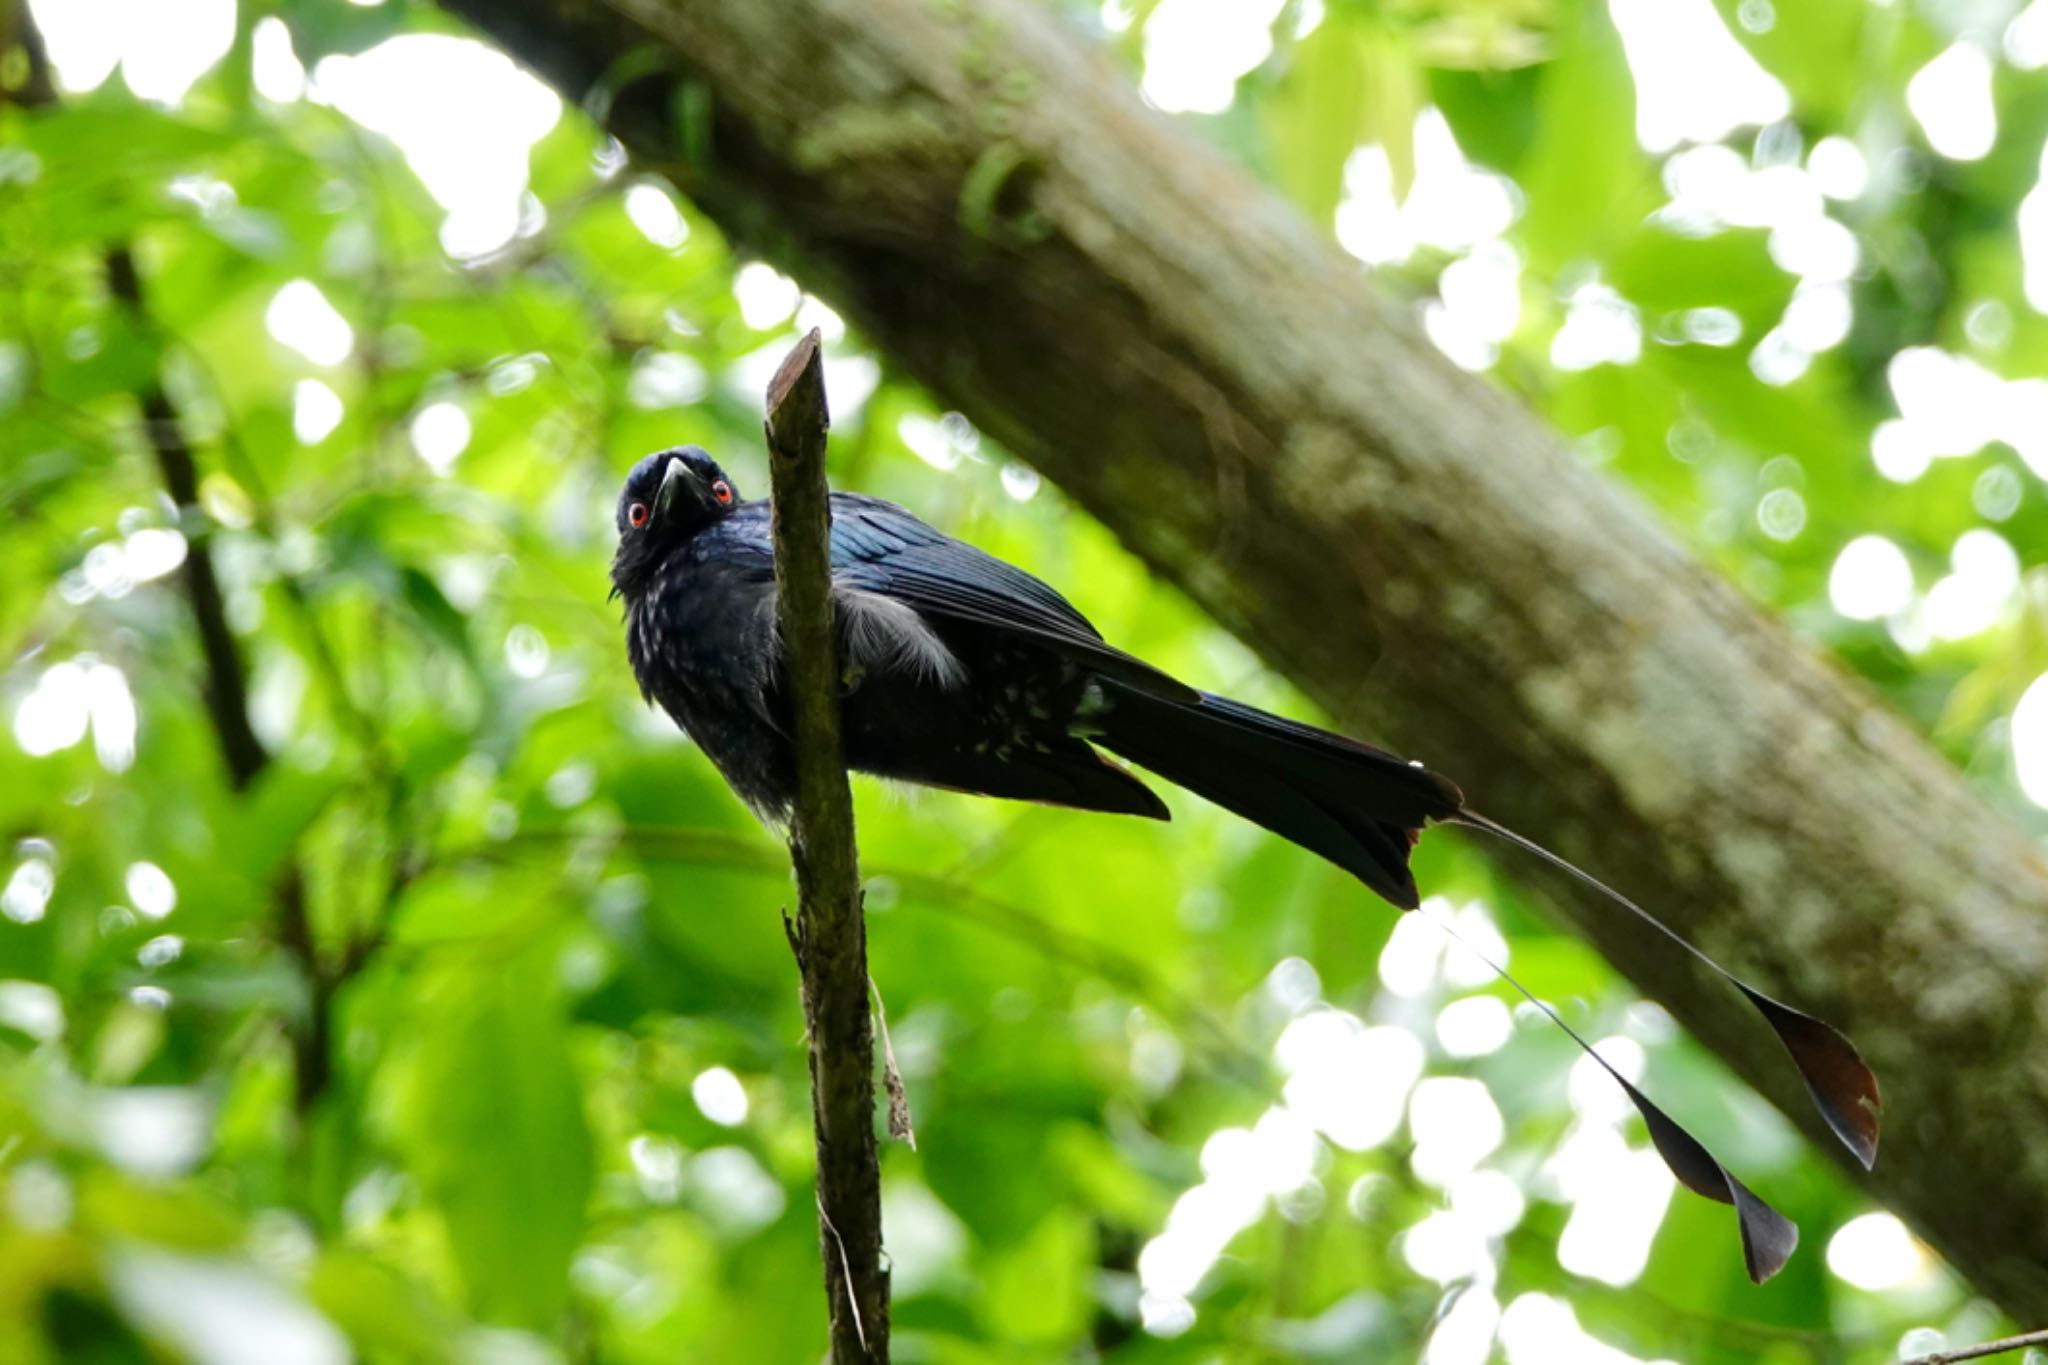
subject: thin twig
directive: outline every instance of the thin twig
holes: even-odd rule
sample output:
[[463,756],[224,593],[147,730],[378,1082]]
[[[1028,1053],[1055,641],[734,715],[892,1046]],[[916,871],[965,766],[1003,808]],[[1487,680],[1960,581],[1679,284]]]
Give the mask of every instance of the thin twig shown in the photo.
[[1944,1365],[2002,1354],[2036,1346],[2048,1346],[2048,1328],[2025,1333],[1950,1351],[1937,1352],[1902,1361],[1900,1365]]
[[[1201,1034],[1220,1066],[1236,1084],[1264,1088],[1265,1058],[1238,1038],[1213,1011],[1164,983],[1147,965],[1105,944],[1060,927],[1031,910],[988,893],[968,881],[900,866],[871,866],[872,877],[896,882],[905,898],[1005,936],[1053,961],[1094,973],[1131,993],[1190,1037]],[[443,850],[431,859],[434,866],[453,866],[471,858],[500,862],[525,849],[589,839],[615,838],[642,859],[706,864],[764,874],[779,873],[781,860],[751,839],[720,830],[678,826],[631,824],[603,835],[559,826],[525,826],[506,841],[491,840]],[[790,928],[792,951],[798,947]]]
[[839,710],[840,682],[833,625],[829,545],[830,507],[824,467],[828,415],[818,332],[813,329],[786,358],[768,388],[765,429],[773,480],[773,521],[778,629],[786,652],[797,770],[789,843],[799,890],[795,934],[812,1078],[818,1192],[833,1362],[842,1365],[888,1360],[888,1279],[882,1259],[879,1160],[874,1123],[873,1044],[865,936],[850,792],[843,760]]
[[820,1198],[816,1203],[822,1228],[831,1238],[838,1252],[844,1281],[849,1287],[847,1300],[858,1345],[865,1355],[868,1349],[858,1302],[851,1292],[852,1273],[845,1247]]

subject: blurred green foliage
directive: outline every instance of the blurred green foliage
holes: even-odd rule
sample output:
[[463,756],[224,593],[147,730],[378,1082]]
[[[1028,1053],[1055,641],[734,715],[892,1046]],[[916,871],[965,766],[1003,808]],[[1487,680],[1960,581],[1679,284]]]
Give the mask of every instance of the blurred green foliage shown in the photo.
[[[0,698],[16,732],[0,746],[0,1359],[15,1361],[806,1361],[823,1348],[801,1012],[777,910],[790,896],[784,853],[632,686],[605,575],[617,478],[643,452],[700,442],[759,493],[759,384],[789,341],[797,296],[748,322],[729,250],[688,205],[662,245],[625,208],[656,194],[573,109],[532,150],[525,228],[503,251],[457,263],[436,239],[442,214],[391,144],[324,103],[254,93],[251,28],[281,13],[304,61],[450,25],[430,8],[243,4],[234,50],[173,109],[107,85],[0,120]],[[1938,1267],[1878,1294],[1829,1274],[1823,1249],[1864,1203],[1837,1173],[1448,834],[1424,842],[1421,884],[1491,912],[1521,973],[1595,1035],[1636,1038],[1656,1089],[1806,1230],[1806,1250],[1765,1290],[1744,1282],[1725,1209],[1679,1197],[1626,1288],[1561,1268],[1567,1208],[1549,1162],[1576,1126],[1564,1041],[1525,1020],[1483,1056],[1452,1056],[1432,1023],[1455,998],[1506,995],[1435,971],[1411,996],[1380,988],[1392,914],[1334,869],[1173,792],[1174,824],[1154,825],[858,786],[874,965],[920,1140],[885,1152],[901,1360],[1408,1359],[1466,1304],[1568,1302],[1587,1331],[1634,1355],[1690,1361],[1887,1361],[1910,1326],[1988,1335],[1998,1319]],[[1943,6],[1812,0],[1724,7],[1731,27],[1794,97],[1790,121],[1731,139],[1745,164],[1790,164],[1828,135],[1860,146],[1872,188],[1831,208],[1860,244],[1851,331],[1783,383],[1748,363],[1796,289],[1759,228],[1673,229],[1659,165],[1634,136],[1634,82],[1605,7],[1579,0],[1330,0],[1281,10],[1274,51],[1203,130],[1335,227],[1355,147],[1379,143],[1396,193],[1417,183],[1416,115],[1439,108],[1468,158],[1513,181],[1517,314],[1494,371],[1662,510],[1696,548],[1881,690],[2016,813],[2003,721],[2048,657],[2033,580],[1983,629],[1950,641],[1829,609],[1829,568],[1849,538],[1883,532],[1930,585],[1964,532],[1995,525],[2031,572],[2048,516],[2036,476],[1999,442],[1898,484],[1872,470],[1871,432],[1895,410],[1886,370],[1902,347],[1938,344],[2011,378],[2042,369],[2048,325],[2026,302],[2016,216],[2048,118],[2048,76],[1998,68],[1999,147],[1972,164],[1928,152],[1901,92],[1963,21]],[[1256,1206],[1181,1318],[1140,1326],[1137,1257],[1205,1171],[1205,1144],[1278,1106],[1286,1074],[1273,1049],[1291,1019],[1330,1005],[1421,1039],[1428,1076],[1483,1080],[1504,1132],[1480,1160],[1521,1196],[1472,1273],[1432,1274],[1409,1231],[1447,1207],[1409,1130],[1358,1151],[1317,1142],[1311,1183]],[[1299,709],[1286,688],[1024,470],[885,371],[809,300],[834,356],[836,482],[884,496],[1059,583],[1115,641],[1175,671],[1272,707]],[[202,696],[202,660],[165,531],[207,536],[270,762],[246,793],[231,788]],[[1576,291],[1597,278],[1639,319],[1640,357],[1568,371],[1550,362]],[[204,518],[176,519],[133,395],[160,380],[198,460]],[[351,329],[331,364],[279,345],[265,318],[306,280]],[[1388,290],[1427,306],[1464,252],[1424,245],[1377,272]],[[104,254],[131,243],[143,271],[141,311],[109,295]],[[1138,71],[1148,5],[1105,33]],[[1694,340],[1699,309],[1726,310],[1741,345]]]

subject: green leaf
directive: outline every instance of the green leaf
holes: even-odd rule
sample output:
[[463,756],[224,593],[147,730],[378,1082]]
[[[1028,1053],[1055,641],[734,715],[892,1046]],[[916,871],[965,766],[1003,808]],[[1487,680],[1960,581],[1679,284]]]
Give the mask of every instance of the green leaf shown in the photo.
[[1037,1343],[1052,1347],[1067,1341],[1085,1327],[1088,1304],[1087,1285],[1094,1239],[1079,1210],[1055,1207],[1023,1239],[994,1260],[985,1273],[984,1315],[995,1339],[1016,1344]]
[[310,824],[322,813],[342,785],[342,774],[330,769],[308,770],[289,764],[275,763],[267,767],[240,806],[228,812],[237,867],[254,882],[266,885]]
[[396,1360],[441,1360],[457,1355],[455,1324],[411,1282],[391,1272],[390,1268],[364,1256],[339,1253],[325,1256],[314,1268],[307,1286],[314,1303],[358,1342],[390,1351]]
[[1544,66],[1535,66],[1506,70],[1467,71],[1433,67],[1428,71],[1430,97],[1449,123],[1461,150],[1471,160],[1511,175],[1518,174],[1537,134],[1537,96],[1542,87]]
[[553,1327],[567,1303],[569,1263],[582,1235],[594,1160],[548,951],[530,951],[514,962],[470,961],[431,977],[409,1033],[416,1041],[402,1101],[400,1137],[426,1197],[439,1209],[473,1309],[485,1319],[540,1329]]
[[1882,34],[1890,21],[1878,20],[1867,0],[1797,0],[1772,6],[1772,21],[1764,33],[1751,32],[1740,20],[1740,0],[1715,0],[1729,30],[1766,70],[1788,87],[1804,123],[1828,131],[1851,131],[1858,105],[1867,102],[1873,63],[1882,59],[1883,44],[1870,42],[1868,35]]
[[429,635],[456,655],[473,675],[480,675],[480,665],[466,617],[451,603],[431,576],[413,565],[400,565],[399,575],[403,598],[412,615]]
[[1329,229],[1342,192],[1345,163],[1358,143],[1367,108],[1366,73],[1367,50],[1358,24],[1334,12],[1306,37],[1295,44],[1285,74],[1260,104],[1274,175],[1280,186],[1320,228]]
[[203,169],[236,144],[231,135],[102,91],[91,99],[41,115],[26,124],[22,144],[41,161],[39,175],[25,204],[17,186],[0,189],[0,203],[9,203],[9,214],[32,215],[48,245],[103,244],[119,240],[153,219],[184,216],[188,208],[171,197],[166,187],[175,176]]
[[1604,4],[1582,0],[1576,22],[1563,25],[1559,58],[1545,67],[1538,102],[1537,133],[1522,180],[1529,207],[1520,229],[1533,267],[1546,275],[1577,258],[1604,256],[1610,243],[1632,231],[1657,202],[1656,182],[1635,138],[1635,91],[1625,53]]
[[298,56],[309,65],[321,57],[335,53],[350,54],[361,52],[414,27],[421,21],[401,8],[385,6],[339,6],[319,0],[280,0],[283,16],[289,24]]
[[1415,178],[1414,123],[1423,103],[1424,85],[1414,55],[1405,39],[1388,29],[1361,29],[1358,40],[1362,50],[1365,93],[1364,129],[1368,137],[1380,144],[1388,159],[1395,199],[1404,199]]
[[1634,233],[1618,246],[1606,265],[1609,280],[1619,292],[1651,314],[1645,321],[1653,325],[1657,313],[1716,306],[1740,315],[1751,343],[1778,320],[1791,296],[1794,280],[1770,259],[1766,234],[1758,230],[1728,230],[1704,237],[1685,237],[1656,226]]

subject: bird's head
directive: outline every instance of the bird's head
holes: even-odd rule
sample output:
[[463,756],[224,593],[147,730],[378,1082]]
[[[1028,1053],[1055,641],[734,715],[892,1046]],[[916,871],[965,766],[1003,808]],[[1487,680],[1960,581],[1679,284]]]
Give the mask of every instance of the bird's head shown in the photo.
[[680,446],[644,457],[631,469],[619,498],[616,521],[620,541],[611,567],[615,593],[634,593],[671,549],[728,514],[743,501],[729,477],[705,451],[695,446]]

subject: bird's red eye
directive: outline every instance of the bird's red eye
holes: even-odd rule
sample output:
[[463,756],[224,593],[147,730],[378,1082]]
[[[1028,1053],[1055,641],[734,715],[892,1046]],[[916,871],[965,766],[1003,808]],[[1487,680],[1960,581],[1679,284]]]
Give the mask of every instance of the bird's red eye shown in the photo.
[[723,480],[717,480],[712,487],[712,495],[721,506],[731,505],[735,494],[730,484]]
[[644,526],[650,517],[649,509],[646,504],[636,502],[631,505],[628,512],[628,518],[630,525],[636,528]]

